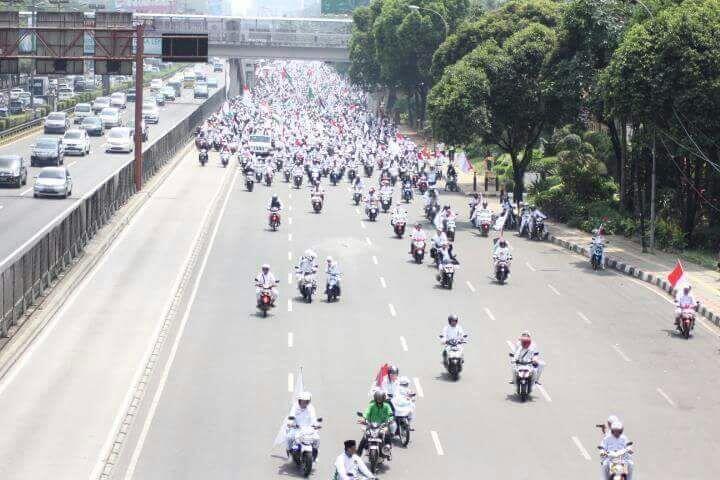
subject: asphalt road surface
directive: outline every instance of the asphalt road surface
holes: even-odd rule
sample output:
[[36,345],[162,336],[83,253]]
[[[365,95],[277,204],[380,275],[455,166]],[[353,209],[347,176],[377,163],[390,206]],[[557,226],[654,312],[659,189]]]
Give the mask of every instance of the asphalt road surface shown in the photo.
[[[20,188],[0,187],[0,259],[4,259],[46,225],[69,208],[86,193],[94,189],[120,167],[132,159],[134,153],[106,153],[103,146],[107,139],[103,137],[91,137],[91,154],[86,156],[66,155],[64,161],[73,176],[73,194],[69,199],[33,198],[34,177],[41,169],[34,167],[29,170],[27,185]],[[163,135],[195,110],[203,103],[204,99],[194,99],[192,89],[183,89],[181,98],[173,102],[166,102],[165,106],[159,107],[160,119],[158,124],[149,124],[149,138],[144,144],[145,148],[155,139]],[[38,138],[46,135],[42,132],[27,136],[0,147],[0,154],[19,153],[29,159],[31,148]],[[123,124],[134,118],[135,102],[128,102],[128,106],[123,113]],[[224,74],[216,73],[221,89],[224,83]],[[62,136],[58,134],[46,134],[50,136]]]
[[[313,478],[330,478],[331,465],[346,438],[361,438],[354,412],[367,406],[369,388],[381,362],[394,361],[412,379],[418,394],[415,428],[408,450],[395,447],[393,459],[380,473],[381,478],[414,479],[508,478],[513,480],[598,478],[598,424],[614,413],[624,421],[628,436],[636,442],[637,479],[708,479],[720,472],[720,461],[712,453],[719,447],[720,395],[713,369],[718,367],[717,330],[702,321],[689,341],[672,333],[672,306],[660,291],[609,271],[593,272],[585,259],[549,244],[510,238],[514,259],[508,285],[500,286],[491,279],[490,240],[467,228],[467,206],[463,197],[444,195],[461,213],[456,247],[461,263],[452,292],[437,288],[432,267],[409,262],[408,239],[394,239],[385,213],[373,224],[353,207],[347,184],[327,188],[327,201],[321,214],[311,213],[308,191],[291,189],[283,182],[248,193],[235,168],[221,169],[213,153],[208,167],[202,168],[190,154],[148,203],[111,252],[21,362],[0,383],[0,409],[4,417],[0,448],[0,476],[5,479],[86,478],[99,472],[101,452],[112,443],[121,418],[129,411],[134,420],[123,436],[115,479],[271,479],[298,475],[297,471],[271,443],[290,406],[292,377],[301,365],[318,414],[324,417],[319,458]],[[302,252],[309,247],[338,260],[344,273],[342,299],[331,305],[319,297],[311,304],[299,302],[294,280],[287,277]],[[518,403],[509,381],[508,345],[526,328],[532,332],[547,361],[542,386],[528,403]],[[464,372],[457,383],[444,376],[438,335],[449,313],[457,313],[470,336]],[[252,280],[263,262],[269,262],[281,283],[278,305],[266,319],[257,315]],[[138,379],[160,332],[165,341],[147,382],[142,383],[143,400],[128,409]],[[268,231],[266,206],[272,191],[285,203],[280,231]],[[218,203],[218,222],[210,229],[200,228],[214,201]],[[196,260],[197,270],[190,279],[181,280],[186,258]],[[207,248],[193,254],[193,238],[205,231]],[[413,221],[422,215],[418,197],[409,207]],[[167,331],[160,330],[169,310],[175,318]],[[174,304],[176,285],[182,285],[182,299]]]

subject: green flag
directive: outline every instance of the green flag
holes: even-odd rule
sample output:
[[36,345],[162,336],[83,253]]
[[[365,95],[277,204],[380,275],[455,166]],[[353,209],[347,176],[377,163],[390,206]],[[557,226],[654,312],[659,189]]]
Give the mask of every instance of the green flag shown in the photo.
[[311,87],[310,86],[308,87],[307,98],[310,100],[314,99],[315,97],[314,93]]

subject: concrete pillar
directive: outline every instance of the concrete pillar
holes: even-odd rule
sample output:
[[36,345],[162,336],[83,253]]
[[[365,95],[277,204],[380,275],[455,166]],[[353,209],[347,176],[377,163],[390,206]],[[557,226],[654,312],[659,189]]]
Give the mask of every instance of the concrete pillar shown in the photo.
[[242,86],[244,82],[243,80],[242,61],[236,58],[230,58],[228,61],[228,96],[236,96],[242,94]]

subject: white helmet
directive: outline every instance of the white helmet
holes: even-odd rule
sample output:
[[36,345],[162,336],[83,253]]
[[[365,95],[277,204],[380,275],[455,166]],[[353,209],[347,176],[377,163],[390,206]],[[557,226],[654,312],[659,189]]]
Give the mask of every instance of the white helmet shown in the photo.
[[328,256],[326,260],[331,263],[333,262],[333,258],[330,256]]
[[316,254],[313,250],[309,249],[307,249],[304,254],[306,257],[314,259],[317,255]]
[[311,393],[307,391],[303,391],[298,394],[297,400],[300,401],[305,401],[310,402],[312,397]]
[[264,264],[262,264],[261,269],[263,270],[267,269],[268,270],[270,269],[270,265],[266,263]]
[[623,425],[619,420],[614,422],[613,422],[610,427],[611,432],[613,433],[619,431],[620,434],[624,433],[623,432]]

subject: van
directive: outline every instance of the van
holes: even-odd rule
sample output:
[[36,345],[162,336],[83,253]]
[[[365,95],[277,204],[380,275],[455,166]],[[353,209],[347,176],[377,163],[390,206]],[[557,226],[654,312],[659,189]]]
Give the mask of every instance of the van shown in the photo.
[[174,80],[166,83],[166,86],[172,87],[175,91],[175,94],[176,98],[180,98],[182,91],[182,84],[180,81]]
[[196,78],[194,74],[189,72],[184,74],[183,79],[183,87],[186,88],[192,88],[195,86],[195,82]]
[[122,109],[126,108],[127,100],[126,94],[123,92],[114,92],[110,97],[110,102],[111,106],[117,108]]

